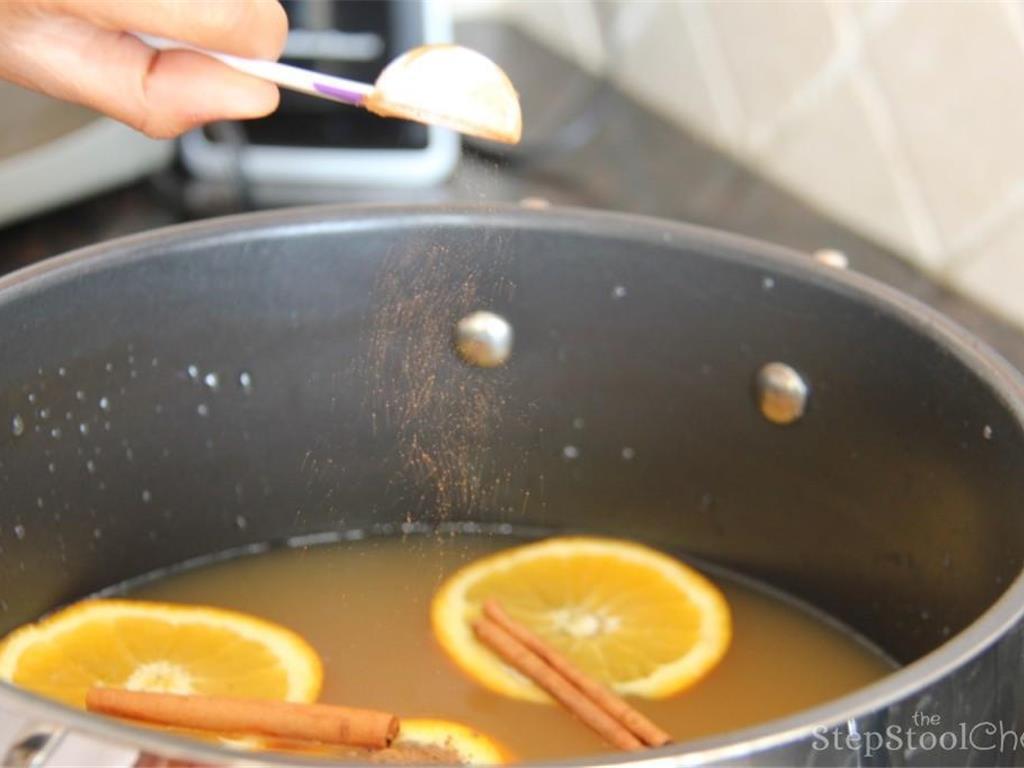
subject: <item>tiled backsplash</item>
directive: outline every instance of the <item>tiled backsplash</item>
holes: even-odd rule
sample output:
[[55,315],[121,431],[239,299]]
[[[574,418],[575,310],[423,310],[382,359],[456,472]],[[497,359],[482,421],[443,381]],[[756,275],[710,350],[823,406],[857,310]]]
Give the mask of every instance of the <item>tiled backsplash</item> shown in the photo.
[[935,275],[1024,325],[1024,0],[485,0],[458,0],[457,13],[502,15],[593,71],[607,67],[619,84],[646,104],[735,155],[836,218],[886,244]]

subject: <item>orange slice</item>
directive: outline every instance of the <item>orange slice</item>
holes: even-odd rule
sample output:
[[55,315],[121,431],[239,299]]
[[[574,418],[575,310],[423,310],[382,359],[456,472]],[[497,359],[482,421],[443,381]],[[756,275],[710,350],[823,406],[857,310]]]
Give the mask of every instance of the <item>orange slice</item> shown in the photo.
[[645,546],[614,539],[561,537],[502,551],[469,564],[449,578],[434,597],[430,612],[434,634],[442,647],[465,673],[494,692],[518,699],[541,702],[551,700],[541,689],[502,661],[475,638],[471,626],[486,598],[496,598],[510,615],[574,661],[584,671],[620,693],[650,698],[666,698],[694,684],[716,665],[726,652],[731,638],[731,620],[728,605],[719,590],[701,574],[673,558]]
[[96,685],[162,692],[236,696],[306,702],[315,701],[322,683],[322,663],[316,651],[300,636],[284,627],[244,614],[218,608],[123,600],[89,600],[71,606],[40,621],[15,630],[0,644],[0,679],[76,707],[83,707],[87,690]]
[[464,765],[501,765],[510,761],[508,750],[491,737],[461,723],[445,720],[425,719],[402,719],[399,737],[393,745],[400,749],[406,745],[421,745],[438,747],[455,753]]
[[[419,718],[402,719],[399,735],[390,748],[376,753],[309,742],[288,741],[261,736],[224,736],[212,737],[216,742],[228,747],[244,751],[270,751],[315,756],[339,761],[369,756],[372,762],[384,764],[419,764],[436,763],[451,755],[462,765],[501,765],[511,762],[510,752],[494,739],[464,724],[448,720]],[[209,735],[190,733],[194,737],[210,739]],[[440,754],[430,752],[431,747],[441,750]]]

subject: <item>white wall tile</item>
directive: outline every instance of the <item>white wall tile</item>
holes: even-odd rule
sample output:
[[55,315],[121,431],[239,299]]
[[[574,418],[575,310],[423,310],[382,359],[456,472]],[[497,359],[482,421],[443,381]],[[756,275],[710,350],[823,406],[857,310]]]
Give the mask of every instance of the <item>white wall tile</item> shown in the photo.
[[682,9],[677,2],[636,3],[620,7],[615,21],[617,29],[616,42],[621,54],[614,79],[621,88],[653,110],[695,130],[715,142],[721,143],[731,132],[727,121],[716,107],[695,37],[700,31],[686,27]]
[[1007,16],[1006,0],[983,2],[956,0],[949,2],[909,2],[891,22],[868,37],[869,59],[885,97],[945,246],[950,248],[971,226],[998,205],[1024,175],[1024,50]]
[[513,0],[442,0],[456,21],[471,19],[503,19],[512,14]]
[[958,262],[947,277],[950,284],[1024,327],[1024,210],[1019,210],[1007,222],[1003,229],[996,233],[986,242],[973,249],[968,258]]
[[822,95],[802,113],[800,119],[787,124],[754,160],[768,173],[814,206],[881,241],[911,252],[918,247],[913,225],[884,152],[873,131],[865,104],[852,78],[848,76]]
[[[616,57],[616,84],[651,108],[731,152],[820,209],[886,245],[1024,324],[1024,225],[1016,222],[1024,219],[1024,0],[598,0],[597,13],[584,17],[585,1],[482,0],[558,51],[594,69],[602,55],[599,23],[623,44]],[[455,0],[470,7],[480,0]]]
[[794,0],[730,0],[726,2],[712,2],[707,5],[714,27],[732,71],[741,103],[750,126],[754,131],[761,124],[772,120],[800,88],[823,67],[835,49],[837,42],[827,10],[823,3]]
[[[445,0],[456,21],[474,19],[491,19],[513,24],[550,48],[591,72],[599,72],[604,68],[606,61],[599,16],[601,8],[586,0]],[[610,0],[600,0],[604,4]]]
[[883,22],[886,17],[890,17],[901,10],[901,8],[906,2],[915,0],[840,0],[861,23],[870,25]]

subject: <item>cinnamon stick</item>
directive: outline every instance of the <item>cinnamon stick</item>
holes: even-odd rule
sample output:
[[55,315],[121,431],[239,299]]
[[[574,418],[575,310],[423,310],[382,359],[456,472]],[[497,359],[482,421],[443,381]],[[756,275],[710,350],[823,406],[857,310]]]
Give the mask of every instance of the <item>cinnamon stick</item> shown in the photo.
[[640,750],[645,745],[623,725],[601,708],[545,661],[497,623],[485,616],[474,623],[473,628],[478,638],[511,665],[536,683],[585,724],[617,748],[625,750]]
[[513,620],[495,600],[489,599],[483,605],[483,614],[504,629],[541,658],[584,693],[596,704],[621,723],[647,746],[664,746],[672,741],[671,736],[617,695],[579,669],[571,661],[524,626]]
[[86,706],[90,711],[157,724],[224,733],[254,733],[289,739],[315,741],[375,749],[388,748],[400,729],[397,716],[383,712],[329,705],[209,696],[168,694],[96,687],[87,692]]

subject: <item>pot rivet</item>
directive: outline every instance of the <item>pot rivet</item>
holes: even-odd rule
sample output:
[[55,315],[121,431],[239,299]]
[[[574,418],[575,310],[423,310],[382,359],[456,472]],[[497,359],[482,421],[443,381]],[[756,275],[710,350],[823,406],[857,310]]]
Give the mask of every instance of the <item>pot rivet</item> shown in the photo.
[[502,317],[489,311],[476,311],[458,321],[455,331],[454,342],[457,351],[465,362],[474,366],[488,368],[501,366],[507,361],[511,353],[514,337],[512,326]]
[[535,196],[531,196],[520,199],[519,205],[524,208],[537,210],[550,208],[551,204],[547,199]]
[[804,414],[809,393],[809,386],[795,369],[781,362],[772,362],[765,365],[758,371],[756,379],[756,390],[758,405],[762,414],[767,420],[780,425],[790,424],[800,419]]
[[840,269],[847,269],[849,265],[848,257],[843,252],[836,249],[826,248],[817,250],[812,254],[812,258],[816,261],[824,265]]

